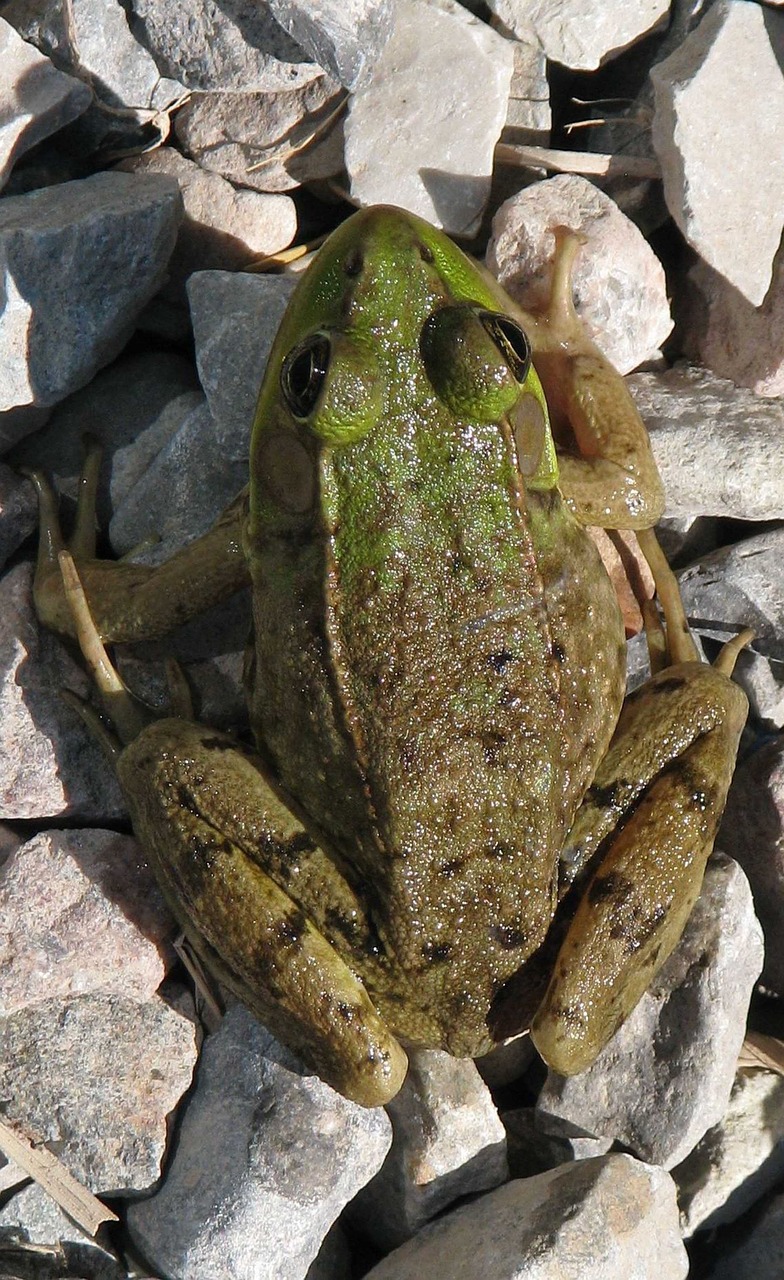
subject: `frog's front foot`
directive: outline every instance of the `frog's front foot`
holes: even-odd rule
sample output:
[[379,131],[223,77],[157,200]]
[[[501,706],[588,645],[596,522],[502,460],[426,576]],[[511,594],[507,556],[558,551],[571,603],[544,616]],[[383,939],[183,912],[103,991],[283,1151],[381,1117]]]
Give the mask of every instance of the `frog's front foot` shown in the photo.
[[106,642],[129,642],[156,638],[170,632],[196,614],[249,585],[249,574],[242,544],[242,526],[247,514],[247,489],[228,506],[208,533],[188,544],[163,564],[152,566],[96,558],[96,497],[102,454],[99,442],[89,439],[79,485],[74,531],[66,542],[61,529],[56,496],[47,478],[38,470],[27,473],[38,491],[40,534],[34,589],[35,608],[42,623],[59,634],[75,638],[74,615],[65,597],[58,557],[64,549],[69,550],[76,565],[98,633]]

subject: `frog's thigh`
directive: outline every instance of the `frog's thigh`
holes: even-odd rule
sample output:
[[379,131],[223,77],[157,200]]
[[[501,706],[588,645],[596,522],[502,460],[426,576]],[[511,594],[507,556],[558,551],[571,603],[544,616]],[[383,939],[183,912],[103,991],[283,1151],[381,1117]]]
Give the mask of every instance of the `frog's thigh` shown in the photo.
[[571,851],[595,852],[599,863],[589,878],[560,950],[548,990],[532,1025],[532,1037],[544,1059],[563,1075],[585,1070],[630,1013],[678,941],[699,890],[724,806],[747,709],[745,694],[725,676],[697,662],[667,668],[629,699],[608,753],[577,816],[570,838]]
[[288,858],[292,866],[310,839],[273,793],[259,771],[255,758],[228,737],[187,721],[170,719],[153,723],[123,751],[117,768],[137,833],[175,915],[207,962],[266,1025],[341,1093],[367,1106],[381,1105],[397,1092],[406,1072],[406,1056],[379,1017],[364,988],[305,912],[262,868],[260,852],[281,866]]

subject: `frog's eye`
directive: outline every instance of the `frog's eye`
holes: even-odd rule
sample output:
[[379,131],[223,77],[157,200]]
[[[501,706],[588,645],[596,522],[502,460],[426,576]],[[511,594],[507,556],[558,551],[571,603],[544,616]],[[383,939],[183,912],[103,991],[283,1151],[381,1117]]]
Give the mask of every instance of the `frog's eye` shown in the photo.
[[282,391],[292,413],[297,419],[306,419],[315,407],[326,377],[330,358],[330,341],[327,335],[319,333],[311,336],[293,348],[283,362],[280,377]]
[[531,345],[526,333],[518,323],[505,314],[480,309],[476,314],[484,328],[506,360],[518,383],[523,384],[528,374],[531,363]]
[[439,398],[455,413],[479,421],[496,421],[510,410],[517,401],[529,372],[531,355],[528,339],[518,324],[509,317],[469,303],[444,306],[432,314],[423,327],[420,340],[420,350],[429,380]]
[[352,336],[341,332],[315,334],[294,347],[283,362],[280,378],[283,395],[293,416],[326,442],[333,445],[348,443],[360,438],[379,420],[383,405],[383,390],[378,365],[372,353]]

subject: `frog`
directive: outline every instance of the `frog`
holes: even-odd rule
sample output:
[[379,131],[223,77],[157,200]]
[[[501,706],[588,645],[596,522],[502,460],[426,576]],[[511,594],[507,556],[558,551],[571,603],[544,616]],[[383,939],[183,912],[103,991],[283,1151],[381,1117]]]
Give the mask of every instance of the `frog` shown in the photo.
[[[412,1049],[425,1048],[473,1059],[527,1028],[545,1063],[565,1076],[587,1069],[636,1004],[680,938],[714,842],[746,713],[746,697],[729,676],[742,636],[712,666],[698,659],[670,571],[651,533],[664,497],[644,426],[623,381],[587,335],[572,302],[572,269],[580,238],[559,232],[550,301],[540,313],[524,312],[444,233],[406,210],[378,205],[355,212],[328,237],[296,287],[269,357],[252,429],[249,485],[209,532],[157,567],[96,559],[94,514],[99,455],[88,451],[73,537],[65,543],[52,490],[40,473],[41,536],[34,599],[45,625],[79,641],[114,727],[110,732],[82,709],[111,754],[138,838],[177,920],[206,968],[329,1085],[361,1106],[383,1106],[401,1089]],[[181,682],[173,681],[171,714],[153,715],[125,688],[105,647],[159,634],[249,582],[254,619],[244,669],[253,744],[197,722]],[[665,616],[652,680],[625,700],[625,636],[615,592],[587,527],[634,528],[654,571]]]

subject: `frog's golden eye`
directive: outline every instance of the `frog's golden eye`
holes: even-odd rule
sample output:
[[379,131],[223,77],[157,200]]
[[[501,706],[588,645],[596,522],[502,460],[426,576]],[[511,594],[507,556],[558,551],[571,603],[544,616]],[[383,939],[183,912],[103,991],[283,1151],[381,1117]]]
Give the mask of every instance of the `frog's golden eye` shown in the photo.
[[530,368],[530,345],[524,331],[509,316],[493,312],[472,302],[445,306],[432,313],[424,325],[420,337],[420,350],[429,380],[439,398],[455,414],[486,422],[496,421],[508,412],[518,400]]
[[281,389],[292,413],[297,419],[305,420],[314,409],[324,384],[329,366],[331,346],[329,336],[317,332],[293,348],[283,362],[280,377]]
[[518,323],[506,315],[486,310],[477,310],[477,317],[506,360],[516,379],[520,384],[524,383],[531,365],[531,345],[526,333]]

